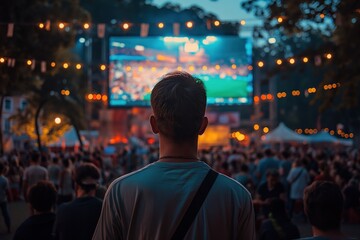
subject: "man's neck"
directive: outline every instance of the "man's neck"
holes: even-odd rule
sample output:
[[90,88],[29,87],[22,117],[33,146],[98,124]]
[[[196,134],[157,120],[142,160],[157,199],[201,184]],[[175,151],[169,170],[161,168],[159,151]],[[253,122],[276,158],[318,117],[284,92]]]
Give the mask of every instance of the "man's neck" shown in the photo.
[[181,142],[175,142],[163,136],[160,136],[160,144],[159,161],[164,162],[191,162],[200,161],[197,157],[197,139]]
[[342,233],[340,229],[338,229],[326,231],[321,230],[313,226],[312,228],[313,236],[317,237],[318,236],[327,237],[331,239],[336,239],[345,237],[343,233]]

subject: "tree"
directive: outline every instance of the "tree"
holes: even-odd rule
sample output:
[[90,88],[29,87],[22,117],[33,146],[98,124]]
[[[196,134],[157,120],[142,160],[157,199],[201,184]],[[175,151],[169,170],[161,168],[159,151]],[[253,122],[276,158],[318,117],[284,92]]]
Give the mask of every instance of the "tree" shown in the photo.
[[[323,79],[318,88],[316,99],[319,103],[319,113],[323,115],[330,114],[334,114],[335,111],[330,111],[327,109],[335,109],[342,112],[343,122],[349,126],[349,130],[355,133],[355,146],[360,147],[360,111],[358,111],[360,104],[360,63],[357,59],[360,54],[360,50],[356,42],[351,40],[360,38],[360,2],[356,0],[338,1],[319,0],[315,1],[295,0],[284,0],[286,1],[273,0],[265,2],[260,0],[247,0],[242,3],[242,7],[248,11],[263,19],[263,26],[255,31],[255,37],[260,38],[266,38],[275,32],[279,32],[286,37],[293,36],[307,40],[316,33],[321,37],[322,46],[313,46],[300,52],[295,53],[298,57],[305,53],[312,58],[317,57],[321,58],[325,70]],[[334,83],[339,83],[341,87],[329,92],[324,89],[325,84]],[[332,60],[327,62],[324,53],[332,53],[329,57]],[[283,43],[283,47],[289,49],[289,45]]]
[[[15,123],[14,129],[18,129],[17,133],[25,133],[31,136],[36,136],[38,146],[41,151],[44,145],[50,141],[43,141],[44,138],[42,128],[43,130],[45,124],[54,120],[49,116],[63,115],[67,121],[57,127],[68,125],[73,126],[77,134],[78,139],[80,143],[80,149],[83,148],[82,140],[79,132],[85,125],[85,120],[83,108],[84,104],[84,98],[86,91],[86,83],[82,77],[81,71],[72,68],[65,71],[61,71],[62,65],[58,69],[44,77],[42,83],[39,87],[34,89],[32,93],[28,95],[28,99],[31,104],[28,104],[24,115],[20,110],[14,117]],[[67,62],[72,63],[80,61],[72,54],[67,52],[63,52],[58,54],[60,62]],[[58,134],[54,131],[48,131],[47,134],[54,134],[53,138],[49,135],[48,138],[54,140]],[[33,124],[33,128],[29,127],[22,127],[24,124],[25,126]],[[34,130],[36,135],[29,133],[29,130]]]
[[[7,36],[6,29],[2,27],[0,41],[0,51],[5,58],[8,64],[1,64],[0,69],[0,107],[5,96],[22,95],[30,94],[42,87],[44,80],[48,73],[43,73],[39,62],[43,61],[47,63],[47,70],[51,69],[50,64],[53,61],[57,61],[59,52],[72,47],[76,34],[85,22],[89,21],[89,16],[87,12],[81,8],[78,0],[68,0],[64,1],[58,0],[30,1],[22,0],[17,0],[13,1],[2,1],[0,4],[0,22],[11,28],[7,23],[12,23],[14,27],[13,34]],[[3,151],[2,142],[2,130],[0,126],[0,155]],[[64,22],[64,28],[60,29],[59,24]]]

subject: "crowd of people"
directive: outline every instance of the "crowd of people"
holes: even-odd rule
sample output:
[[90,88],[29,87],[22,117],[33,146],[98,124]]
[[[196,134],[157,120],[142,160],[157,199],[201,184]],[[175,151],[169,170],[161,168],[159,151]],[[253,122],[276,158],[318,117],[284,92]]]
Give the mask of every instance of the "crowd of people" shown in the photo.
[[360,223],[360,152],[356,149],[314,147],[306,145],[294,146],[271,146],[259,147],[255,145],[243,146],[236,144],[229,148],[215,147],[204,150],[198,150],[198,136],[204,133],[208,124],[205,114],[206,102],[206,93],[203,83],[186,72],[175,71],[165,75],[154,87],[151,94],[152,114],[150,120],[151,130],[159,136],[159,145],[138,147],[128,146],[119,148],[115,154],[108,155],[101,149],[90,152],[42,152],[32,151],[22,152],[14,151],[3,158],[0,164],[0,205],[7,229],[11,231],[11,215],[8,211],[7,201],[24,200],[30,204],[32,214],[15,231],[14,239],[58,239],[62,240],[81,239],[215,239],[244,239],[255,240],[257,235],[259,240],[276,239],[295,239],[300,237],[299,229],[292,221],[297,218],[311,224],[314,237],[308,239],[348,239],[341,231],[341,222]]
[[[289,231],[293,238],[300,237],[297,227],[291,223],[291,218],[306,221],[303,204],[303,197],[305,188],[315,181],[329,181],[335,183],[342,191],[344,198],[344,211],[341,219],[348,223],[360,223],[360,157],[359,152],[351,149],[320,148],[308,146],[290,146],[280,151],[276,151],[268,147],[259,148],[236,145],[230,148],[215,147],[199,151],[199,159],[207,164],[217,171],[238,181],[251,193],[255,210],[257,227],[260,239],[272,239],[266,229],[273,225],[274,218],[278,217],[280,222],[276,231]],[[121,176],[141,168],[158,160],[158,149],[150,146],[143,149],[127,146],[121,146],[115,154],[105,156],[101,148],[92,152],[52,152],[44,153],[25,151],[14,151],[4,157],[0,165],[0,170],[3,174],[0,178],[0,187],[4,181],[8,183],[9,190],[5,196],[0,193],[1,208],[4,221],[10,233],[11,227],[11,213],[7,212],[6,202],[26,200],[32,204],[30,187],[38,184],[38,188],[44,188],[39,194],[49,191],[48,196],[56,195],[51,199],[58,210],[60,205],[76,200],[76,170],[85,163],[90,164],[98,169],[100,175],[96,178],[96,189],[95,196],[101,200],[104,196],[106,189],[113,180]],[[101,208],[101,202],[97,209],[97,218]],[[49,212],[50,208],[42,203],[45,207],[45,212]],[[55,214],[50,216],[55,222]],[[44,181],[50,182],[52,187]],[[79,214],[83,214],[80,210]]]

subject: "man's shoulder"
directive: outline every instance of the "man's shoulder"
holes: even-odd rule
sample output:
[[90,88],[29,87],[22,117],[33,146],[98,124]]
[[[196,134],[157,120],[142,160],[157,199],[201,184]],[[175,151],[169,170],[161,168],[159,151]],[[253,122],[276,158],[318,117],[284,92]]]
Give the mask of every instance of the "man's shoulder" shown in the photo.
[[217,180],[219,185],[217,186],[221,187],[222,191],[230,190],[239,194],[242,196],[251,196],[247,189],[240,183],[234,179],[227,176],[223,174],[219,173],[218,178]]
[[143,174],[147,174],[148,172],[151,168],[152,164],[150,164],[146,166],[135,171],[131,172],[119,177],[112,182],[109,188],[113,188],[115,186],[122,185],[120,184],[136,181],[143,181]]
[[[312,237],[308,237],[296,239],[299,240],[332,240],[335,238],[331,238],[323,236],[316,236]],[[342,237],[344,238],[340,237],[342,238],[336,238],[334,239],[341,240],[356,240],[356,238]]]

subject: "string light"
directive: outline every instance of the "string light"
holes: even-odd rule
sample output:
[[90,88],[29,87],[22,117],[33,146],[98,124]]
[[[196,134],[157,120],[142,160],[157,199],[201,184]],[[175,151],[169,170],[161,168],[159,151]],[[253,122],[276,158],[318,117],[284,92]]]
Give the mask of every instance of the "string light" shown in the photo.
[[66,69],[70,66],[69,65],[68,63],[64,63],[63,66],[64,69]]
[[87,97],[90,101],[91,100],[93,99],[93,94],[88,94]]
[[282,60],[281,59],[277,59],[279,60],[276,60],[277,65],[281,65],[282,64]]
[[282,17],[278,17],[277,19],[278,23],[282,23],[283,22],[283,18]]
[[259,130],[260,127],[259,124],[254,124],[253,128],[254,128],[255,131]]
[[76,69],[80,70],[82,67],[82,65],[80,64],[76,64]]
[[42,29],[44,28],[44,24],[43,23],[39,23],[39,28]]
[[88,23],[84,23],[83,27],[85,28],[83,29],[87,29],[86,30],[90,28],[90,24]]
[[5,59],[4,58],[0,58],[0,63],[4,63],[5,61]]
[[100,64],[100,70],[105,71],[106,69],[106,65],[102,64],[101,66]]
[[55,62],[51,62],[50,66],[51,64],[51,68],[52,66],[53,68],[57,65],[56,64]]
[[236,64],[232,64],[231,67],[232,69],[236,69],[237,68]]
[[32,61],[31,60],[27,60],[27,65],[30,65],[28,66],[32,65]]
[[59,25],[58,25],[60,29],[64,29],[65,25],[64,23],[59,23]]
[[220,68],[220,65],[217,64],[215,67],[216,70],[220,70],[221,66]]
[[321,13],[320,16],[321,19],[325,18],[325,14]]
[[310,60],[306,57],[304,57],[303,60],[304,63],[306,63]]
[[326,53],[326,58],[329,59],[333,58],[332,57],[332,54],[328,53],[327,55]]
[[263,130],[264,133],[268,133],[269,132],[269,128],[268,127],[264,127]]
[[294,64],[295,63],[295,59],[294,58],[290,58],[289,61],[290,64]]
[[262,68],[264,66],[264,62],[260,61],[258,63],[258,67]]
[[158,22],[158,28],[162,29],[163,27],[164,29],[164,23],[160,22],[159,24]]
[[192,28],[193,27],[193,23],[190,21],[186,22],[187,29],[188,28]]
[[128,27],[130,27],[128,23],[124,23],[122,26],[123,29],[126,30],[130,28]]
[[214,27],[215,25],[216,27],[220,26],[220,21],[216,20],[214,23]]
[[241,20],[240,23],[243,27],[246,23],[246,21],[245,20]]
[[107,95],[103,95],[102,97],[102,101],[104,101],[104,102],[108,100],[108,99]]

